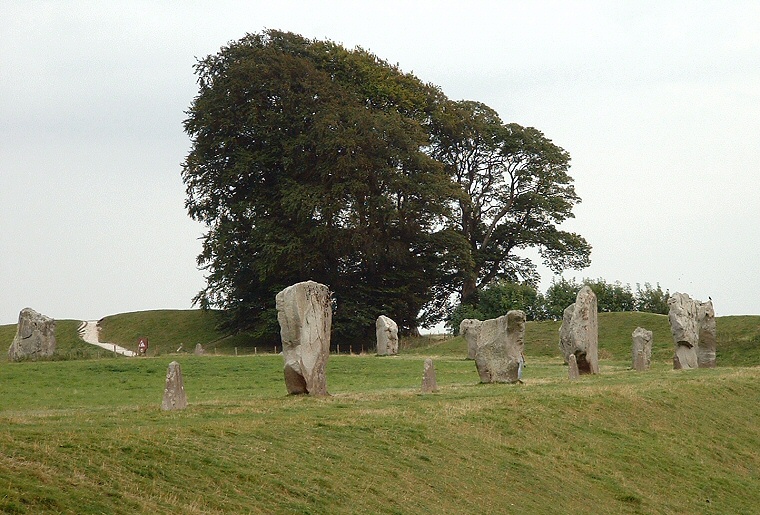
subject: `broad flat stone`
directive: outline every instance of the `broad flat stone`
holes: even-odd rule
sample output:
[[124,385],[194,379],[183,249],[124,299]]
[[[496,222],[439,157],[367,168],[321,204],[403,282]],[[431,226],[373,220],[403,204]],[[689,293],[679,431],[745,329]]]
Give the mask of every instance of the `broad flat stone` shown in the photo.
[[482,383],[492,383],[496,382],[513,383],[519,380],[520,363],[524,349],[525,315],[523,311],[513,310],[500,318],[483,321],[479,332],[475,362]]
[[9,360],[16,361],[27,359],[49,358],[55,353],[56,345],[55,329],[56,325],[55,320],[37,312],[30,308],[25,308],[20,311],[17,327],[17,331],[8,351]]

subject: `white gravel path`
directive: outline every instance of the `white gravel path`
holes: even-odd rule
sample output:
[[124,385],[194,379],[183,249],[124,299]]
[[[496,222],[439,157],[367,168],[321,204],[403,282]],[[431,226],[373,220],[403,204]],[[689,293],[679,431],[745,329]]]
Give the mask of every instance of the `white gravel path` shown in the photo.
[[118,353],[127,356],[135,356],[136,353],[115,344],[109,343],[104,343],[99,341],[99,329],[96,321],[83,321],[78,330],[80,337],[87,343],[98,346],[109,351]]

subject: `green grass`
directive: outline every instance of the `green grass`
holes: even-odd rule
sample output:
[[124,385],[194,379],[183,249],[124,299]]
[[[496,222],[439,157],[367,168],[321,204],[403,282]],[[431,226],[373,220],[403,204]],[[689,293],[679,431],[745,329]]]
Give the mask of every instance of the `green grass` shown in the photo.
[[[261,344],[246,334],[229,336],[217,329],[219,313],[196,310],[158,310],[112,315],[101,320],[101,341],[108,341],[136,351],[138,338],[144,336],[150,339],[149,356],[192,353],[197,343],[201,343],[208,354],[233,355],[248,355],[256,353],[271,353],[275,349]],[[672,359],[673,347],[667,316],[648,313],[599,313],[599,355],[601,360],[619,363],[630,361],[631,334],[637,325],[653,331],[653,360],[664,361]],[[760,364],[760,316],[729,316],[717,318],[718,340],[717,358],[719,365],[743,366]],[[526,323],[526,355],[538,357],[559,357],[558,334],[561,321],[543,321]],[[463,338],[447,337],[401,339],[402,352],[414,355],[428,354],[451,357],[465,357],[466,345]],[[58,358],[94,357],[104,352],[81,342],[76,332],[79,322],[70,320],[57,321]],[[15,333],[16,325],[0,326],[0,344],[5,341],[9,347]],[[371,352],[374,342],[369,342],[364,346],[353,345],[350,350],[354,353]],[[349,349],[348,345],[342,345],[341,352],[346,353]],[[176,352],[181,345],[182,351]]]
[[760,368],[723,368],[675,372],[659,361],[649,373],[636,373],[621,367],[607,367],[604,374],[572,383],[566,380],[564,367],[556,359],[534,356],[526,373],[526,385],[480,385],[473,362],[457,358],[435,358],[440,393],[426,396],[419,393],[423,356],[332,356],[328,365],[329,398],[285,396],[281,356],[180,357],[190,408],[180,412],[159,411],[168,358],[12,363],[0,364],[0,513],[672,513],[753,513],[760,504],[760,413],[755,407],[760,390]]
[[[11,363],[0,359],[0,513],[390,513],[755,513],[760,505],[760,362],[760,317],[725,317],[718,319],[718,369],[672,371],[672,346],[666,317],[634,313],[599,314],[601,374],[570,383],[556,346],[558,322],[527,324],[525,385],[480,385],[474,363],[466,360],[463,338],[426,338],[402,340],[402,356],[332,355],[327,370],[329,398],[287,397],[282,376],[282,357],[271,354],[199,357],[181,353],[157,357],[81,359]],[[214,335],[208,313],[171,311],[139,314],[117,315],[112,334],[131,339],[143,331],[162,348]],[[182,412],[160,412],[167,363],[176,358],[181,364],[190,406]],[[645,374],[630,371],[630,334],[638,324],[655,332],[654,368]],[[58,349],[64,357],[90,348],[76,337],[77,320],[57,322]],[[440,393],[419,394],[424,357],[434,356]],[[0,326],[0,340],[12,340],[16,326]]]
[[[53,359],[59,360],[64,359],[84,359],[95,358],[106,355],[106,351],[85,343],[79,336],[77,331],[82,321],[70,320],[56,320],[56,351]],[[17,324],[0,326],[0,351],[5,352],[5,359],[7,359],[7,350],[10,346],[16,334]]]

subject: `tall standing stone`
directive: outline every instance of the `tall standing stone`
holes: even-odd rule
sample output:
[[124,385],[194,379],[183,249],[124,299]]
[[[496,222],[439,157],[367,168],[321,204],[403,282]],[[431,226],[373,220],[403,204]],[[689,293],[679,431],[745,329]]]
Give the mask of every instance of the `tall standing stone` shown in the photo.
[[199,356],[204,355],[205,353],[205,351],[201,343],[197,343],[194,350],[194,355]]
[[674,359],[674,369],[711,368],[716,366],[716,328],[714,310],[712,301],[702,302],[690,298],[688,294],[675,293],[668,298],[669,312],[668,316],[675,345]]
[[285,383],[289,394],[328,395],[326,383],[326,364],[329,357],[330,338],[332,315],[330,292],[327,286],[313,281],[306,281],[289,286],[276,295],[276,306],[281,333],[283,349]]
[[513,383],[519,380],[520,365],[524,349],[525,315],[523,311],[517,310],[511,310],[507,314],[496,319],[487,320],[482,322],[478,339],[475,362],[482,383],[500,382]]
[[185,409],[187,406],[187,398],[184,388],[184,384],[180,366],[178,362],[174,361],[169,364],[166,377],[166,383],[161,408],[163,411]]
[[435,370],[433,360],[430,358],[426,358],[424,362],[423,378],[422,382],[421,391],[424,393],[432,393],[438,391]]
[[585,284],[576,297],[576,302],[565,309],[563,315],[563,322],[560,328],[560,338],[559,347],[563,354],[566,364],[570,355],[575,355],[578,368],[580,374],[599,374],[598,357],[598,336],[597,303],[596,294]]
[[467,359],[471,359],[474,360],[476,356],[478,341],[482,321],[475,319],[464,319],[460,324],[459,332],[464,337],[467,343]]
[[8,351],[9,360],[16,361],[27,359],[50,358],[56,351],[55,320],[39,313],[30,308],[25,308],[20,311],[16,334]]
[[651,355],[652,351],[653,335],[652,331],[647,330],[638,326],[632,333],[632,368],[637,371],[644,371],[649,369],[651,364]]
[[395,321],[384,315],[380,315],[376,321],[376,344],[377,354],[381,356],[390,355],[397,355],[399,351],[398,327]]

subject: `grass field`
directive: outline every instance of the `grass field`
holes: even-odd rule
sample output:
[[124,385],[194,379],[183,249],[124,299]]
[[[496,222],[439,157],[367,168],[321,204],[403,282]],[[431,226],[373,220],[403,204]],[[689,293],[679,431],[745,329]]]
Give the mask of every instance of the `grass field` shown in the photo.
[[[145,358],[99,358],[0,364],[0,513],[670,513],[757,513],[760,505],[760,369],[755,366],[760,332],[759,317],[719,318],[719,368],[711,370],[671,371],[672,346],[664,317],[642,314],[601,314],[600,318],[601,374],[570,383],[556,348],[557,324],[529,324],[526,347],[528,359],[524,385],[481,385],[473,362],[465,360],[462,338],[409,340],[399,357],[332,355],[328,364],[328,398],[286,396],[280,355],[198,356],[183,353]],[[181,412],[160,412],[166,369],[173,358],[181,363],[190,407]],[[655,331],[655,359],[652,371],[640,374],[630,370],[630,333],[639,324]],[[419,394],[424,357],[434,356],[440,392],[426,395]],[[10,332],[0,326],[0,342]]]

